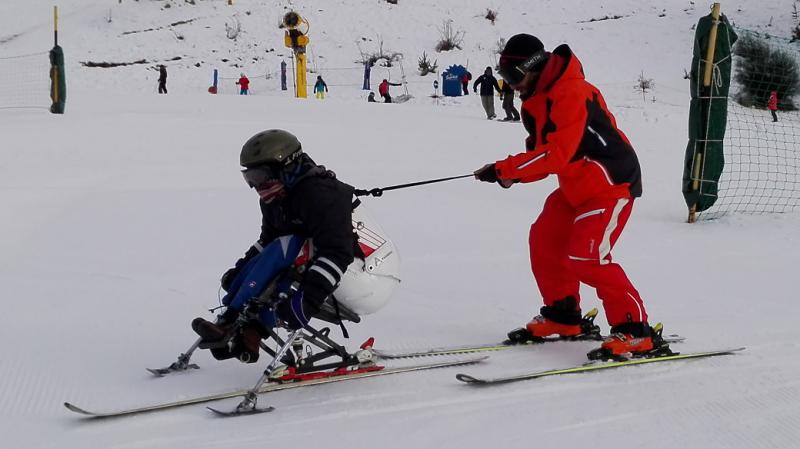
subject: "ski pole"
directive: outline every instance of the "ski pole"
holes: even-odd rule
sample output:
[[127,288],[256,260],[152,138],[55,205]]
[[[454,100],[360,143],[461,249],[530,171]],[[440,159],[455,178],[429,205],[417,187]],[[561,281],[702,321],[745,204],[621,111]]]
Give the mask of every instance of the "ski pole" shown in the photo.
[[375,197],[381,197],[384,191],[393,190],[440,182],[469,177],[474,177],[474,174],[470,173],[470,174],[456,176],[436,179],[415,182],[390,186],[380,188],[366,189],[355,189],[355,196],[367,196],[371,195]]

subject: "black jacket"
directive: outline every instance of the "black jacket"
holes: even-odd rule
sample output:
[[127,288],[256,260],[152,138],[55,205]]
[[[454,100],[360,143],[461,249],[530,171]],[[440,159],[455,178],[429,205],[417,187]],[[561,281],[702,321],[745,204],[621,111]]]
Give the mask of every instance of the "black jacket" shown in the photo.
[[[291,234],[308,239],[312,239],[314,250],[313,258],[306,266],[301,284],[305,299],[318,306],[334,291],[347,267],[353,260],[356,253],[357,239],[352,226],[352,216],[354,188],[336,179],[334,174],[319,166],[315,174],[305,177],[287,191],[287,195],[284,199],[267,204],[260,200],[262,219],[261,233],[258,243],[262,248],[278,237]],[[235,264],[239,268],[260,252],[255,245]]]
[[497,81],[497,79],[493,75],[484,73],[473,83],[473,90],[475,91],[480,84],[480,96],[493,96],[494,94],[493,89],[500,93],[501,90]]

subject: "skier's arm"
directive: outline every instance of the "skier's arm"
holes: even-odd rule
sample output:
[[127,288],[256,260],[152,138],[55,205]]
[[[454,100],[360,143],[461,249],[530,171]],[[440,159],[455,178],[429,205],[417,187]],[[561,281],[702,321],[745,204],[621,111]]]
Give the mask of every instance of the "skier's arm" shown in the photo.
[[473,84],[473,91],[476,92],[477,92],[477,88],[480,83],[481,83],[484,76],[482,75],[480,76],[479,76]]
[[548,133],[540,139],[546,143],[536,146],[536,140],[530,137],[526,141],[527,151],[496,162],[497,176],[499,180],[511,180],[525,182],[533,182],[544,178],[548,175],[556,173],[570,162],[578,147],[585,132],[588,115],[584,97],[580,95],[571,95],[567,94],[555,99],[551,109],[550,120],[554,129],[549,130],[547,125],[542,131]]
[[352,188],[339,188],[345,185],[332,185],[328,183],[317,183],[317,185],[301,185],[297,187],[310,189],[307,194],[300,196],[305,199],[299,205],[298,215],[307,227],[315,248],[315,256],[307,268],[301,286],[304,296],[304,301],[308,301],[312,307],[318,308],[331,293],[335,290],[348,266],[354,259],[354,235],[352,225]]

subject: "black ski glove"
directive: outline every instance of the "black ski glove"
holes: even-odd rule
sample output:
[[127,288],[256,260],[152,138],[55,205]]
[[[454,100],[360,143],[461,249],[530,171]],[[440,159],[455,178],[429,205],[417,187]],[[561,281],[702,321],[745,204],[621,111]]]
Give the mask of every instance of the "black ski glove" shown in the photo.
[[222,289],[228,292],[231,286],[231,284],[236,277],[240,271],[238,267],[234,267],[227,270],[222,276],[220,280]]
[[498,182],[498,179],[495,164],[491,163],[485,165],[479,169],[474,172],[475,178],[481,181],[486,182],[493,183]]

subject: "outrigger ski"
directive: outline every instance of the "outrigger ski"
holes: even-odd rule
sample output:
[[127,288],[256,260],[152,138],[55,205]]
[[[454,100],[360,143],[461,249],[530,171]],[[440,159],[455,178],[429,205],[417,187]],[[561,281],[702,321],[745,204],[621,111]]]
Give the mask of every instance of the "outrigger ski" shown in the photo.
[[[388,368],[380,367],[376,370],[360,372],[355,374],[346,374],[285,383],[268,382],[259,389],[257,395],[272,392],[357,379],[389,375],[394,374],[478,363],[486,360],[489,356],[480,356],[459,360],[420,364],[406,367]],[[63,403],[65,407],[71,411],[95,419],[127,416],[175,408],[225,399],[246,396],[253,389],[241,389],[233,391],[156,404],[134,408],[109,411],[91,411],[67,402]],[[247,413],[253,413],[252,411],[226,412],[213,411],[218,414],[229,416]],[[258,412],[271,411],[266,408],[258,408]]]
[[[533,337],[528,330],[524,328],[515,329],[508,334],[509,338],[504,341],[496,343],[431,348],[415,351],[395,352],[372,348],[376,358],[383,359],[395,359],[432,356],[456,355],[480,352],[500,351],[516,347],[539,344],[548,342],[569,341],[601,341],[606,337],[601,334],[598,326],[594,324],[594,320],[598,313],[597,309],[593,308],[583,316],[581,324],[583,332],[577,336],[567,337]],[[661,337],[665,343],[679,343],[685,341],[684,337],[673,334]]]
[[676,353],[648,358],[634,358],[625,360],[605,362],[599,363],[593,362],[573,367],[528,373],[504,377],[490,378],[480,378],[466,374],[461,373],[456,375],[456,379],[469,385],[482,386],[494,385],[558,375],[578,373],[652,363],[701,358],[732,354],[744,350],[744,347],[728,349],[687,353],[682,354]]

